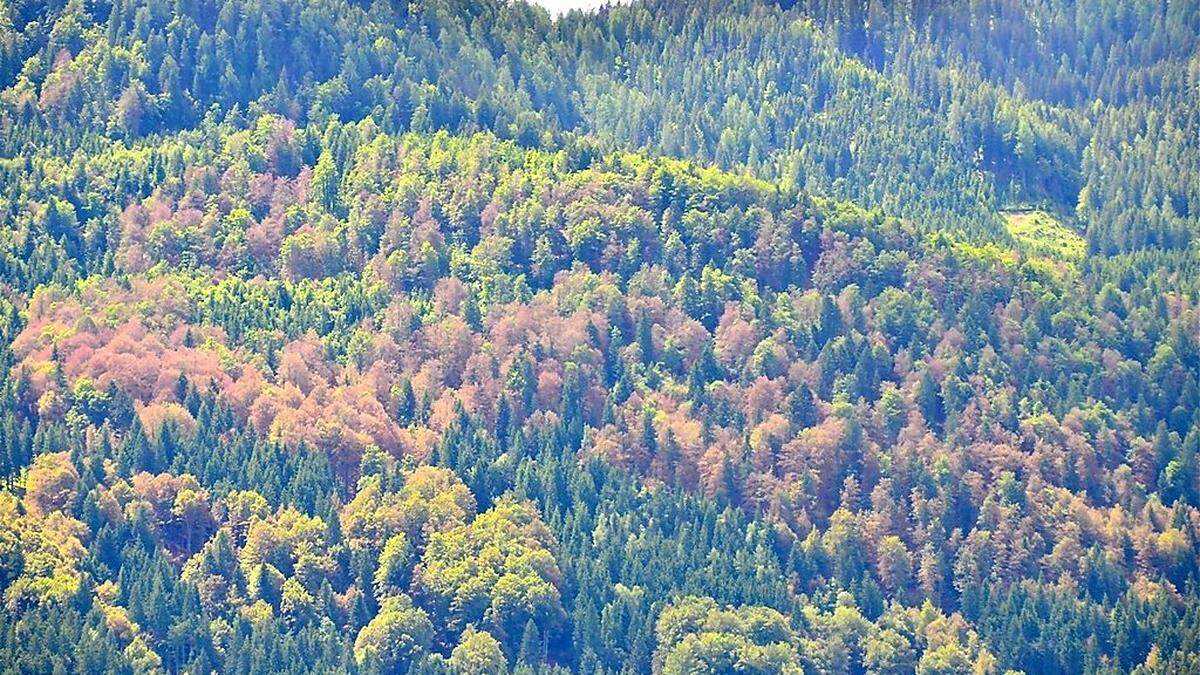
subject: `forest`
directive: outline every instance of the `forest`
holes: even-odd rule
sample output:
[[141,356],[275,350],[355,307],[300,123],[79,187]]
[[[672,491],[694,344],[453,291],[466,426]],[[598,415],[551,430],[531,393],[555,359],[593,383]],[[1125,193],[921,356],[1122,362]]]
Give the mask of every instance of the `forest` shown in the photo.
[[1200,0],[697,0],[645,0],[556,16],[521,0],[7,0],[0,4],[0,673],[800,674],[1200,673]]

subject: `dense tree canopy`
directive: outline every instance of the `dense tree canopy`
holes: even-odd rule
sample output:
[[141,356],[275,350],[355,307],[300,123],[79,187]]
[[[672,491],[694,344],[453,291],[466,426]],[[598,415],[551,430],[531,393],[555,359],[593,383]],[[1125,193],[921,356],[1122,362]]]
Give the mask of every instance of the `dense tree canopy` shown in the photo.
[[1200,670],[1200,56],[1200,9],[1194,1],[766,2],[643,2],[557,18],[522,3],[460,0],[403,3],[275,0],[16,2],[0,7],[0,657],[11,672],[535,672],[1156,673]]

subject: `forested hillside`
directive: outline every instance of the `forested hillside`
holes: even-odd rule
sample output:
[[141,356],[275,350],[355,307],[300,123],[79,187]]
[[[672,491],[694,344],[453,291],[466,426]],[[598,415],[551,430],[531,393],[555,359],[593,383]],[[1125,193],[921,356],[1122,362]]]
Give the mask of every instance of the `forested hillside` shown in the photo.
[[1200,673],[1200,4],[1192,0],[982,0],[971,2],[643,2],[557,18],[518,1],[16,0],[0,6],[0,666],[2,672],[817,673]]

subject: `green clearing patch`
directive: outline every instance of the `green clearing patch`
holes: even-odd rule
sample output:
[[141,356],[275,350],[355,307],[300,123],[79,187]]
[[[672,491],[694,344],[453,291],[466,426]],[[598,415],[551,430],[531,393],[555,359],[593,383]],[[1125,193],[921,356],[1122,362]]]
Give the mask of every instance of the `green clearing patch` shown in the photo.
[[1022,248],[1031,253],[1070,262],[1078,261],[1084,257],[1086,248],[1084,238],[1050,214],[1040,210],[1015,210],[1001,212],[1008,232]]

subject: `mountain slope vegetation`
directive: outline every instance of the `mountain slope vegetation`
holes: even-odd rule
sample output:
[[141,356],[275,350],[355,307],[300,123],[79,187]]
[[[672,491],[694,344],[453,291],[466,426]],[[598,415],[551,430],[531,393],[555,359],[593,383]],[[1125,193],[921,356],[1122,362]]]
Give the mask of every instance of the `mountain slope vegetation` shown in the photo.
[[640,2],[556,19],[526,4],[482,1],[73,0],[7,3],[0,21],[0,659],[6,672],[524,672],[1167,673],[1200,670],[1200,259],[1196,237],[1200,207],[1200,10],[1195,2],[878,3]]

